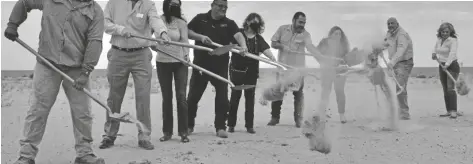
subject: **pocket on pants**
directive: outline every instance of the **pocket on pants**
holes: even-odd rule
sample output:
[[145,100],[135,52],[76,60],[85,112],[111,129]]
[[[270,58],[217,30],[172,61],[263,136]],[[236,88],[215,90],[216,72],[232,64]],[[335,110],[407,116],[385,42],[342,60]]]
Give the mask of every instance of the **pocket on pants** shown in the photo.
[[232,65],[230,67],[230,78],[232,82],[236,85],[244,84],[243,83],[245,78],[248,70],[248,67],[236,67]]

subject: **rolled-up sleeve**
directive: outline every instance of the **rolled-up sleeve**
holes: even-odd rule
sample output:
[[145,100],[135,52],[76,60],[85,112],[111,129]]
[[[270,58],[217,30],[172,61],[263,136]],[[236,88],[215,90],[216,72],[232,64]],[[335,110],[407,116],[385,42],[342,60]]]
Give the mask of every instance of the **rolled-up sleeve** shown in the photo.
[[110,35],[123,35],[123,30],[125,27],[114,23],[113,15],[115,15],[111,12],[113,12],[113,5],[114,1],[113,0],[109,0],[111,1],[108,1],[105,7],[105,9],[103,13],[104,16],[105,32],[106,33]]
[[43,10],[43,0],[18,0],[12,10],[9,20],[8,25],[8,27],[12,28],[17,29],[19,25],[23,23],[26,19],[27,17],[27,13],[31,11],[33,9]]
[[94,18],[89,26],[87,36],[87,47],[84,56],[82,67],[88,71],[92,71],[97,64],[101,54],[102,50],[102,44],[103,34],[105,29],[104,24],[104,15],[103,11],[100,7],[96,7],[95,11],[95,15]]
[[161,33],[167,31],[167,28],[163,20],[158,16],[157,12],[154,1],[151,5],[152,5],[148,13],[148,19],[150,20],[150,24],[152,29],[155,33],[155,37],[157,38],[160,37]]
[[453,60],[457,59],[457,51],[458,43],[457,39],[453,39],[453,38],[451,39],[450,50],[449,55],[446,62],[446,65],[450,65],[453,61]]

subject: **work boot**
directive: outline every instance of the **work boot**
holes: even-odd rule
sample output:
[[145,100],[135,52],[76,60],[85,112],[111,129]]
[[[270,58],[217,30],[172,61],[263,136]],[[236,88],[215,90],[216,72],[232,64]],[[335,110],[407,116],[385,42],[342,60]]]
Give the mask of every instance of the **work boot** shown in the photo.
[[232,133],[235,132],[235,131],[234,127],[229,127],[228,132]]
[[228,134],[225,130],[221,129],[217,131],[216,135],[221,138],[228,138]]
[[19,159],[13,164],[35,164],[35,161],[32,159],[24,157],[19,157]]
[[279,124],[279,119],[277,118],[271,118],[271,119],[268,123],[267,125],[270,126],[276,126],[274,125]]
[[142,140],[138,141],[139,148],[140,147],[146,150],[153,150],[154,148],[154,146],[150,141],[146,140]]
[[104,159],[96,157],[94,154],[90,154],[85,156],[78,158],[80,157],[76,157],[74,163],[75,164],[105,164],[105,163]]
[[114,139],[108,138],[109,137],[104,137],[99,147],[100,149],[104,149],[112,147],[114,144]]

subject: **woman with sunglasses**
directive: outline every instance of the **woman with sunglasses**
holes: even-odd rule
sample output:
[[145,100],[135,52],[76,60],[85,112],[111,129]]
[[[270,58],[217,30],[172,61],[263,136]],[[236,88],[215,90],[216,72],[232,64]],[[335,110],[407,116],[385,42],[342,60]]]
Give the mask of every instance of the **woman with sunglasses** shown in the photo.
[[437,41],[434,49],[432,55],[432,60],[436,60],[440,61],[441,65],[439,65],[439,74],[441,83],[443,88],[444,100],[447,112],[448,113],[442,114],[441,113],[440,117],[444,117],[457,118],[457,97],[455,89],[454,91],[455,86],[454,82],[450,79],[445,71],[448,71],[456,80],[460,72],[460,67],[457,61],[457,48],[458,44],[457,37],[454,27],[451,23],[446,22],[441,24],[438,30],[437,35]]
[[[261,35],[264,30],[264,22],[261,16],[256,13],[250,13],[246,18],[243,24],[243,29],[240,29],[239,33],[242,33],[246,41],[248,52],[257,55],[263,54],[271,60],[275,62],[275,59],[268,44]],[[256,85],[259,74],[259,61],[254,59],[248,58],[237,54],[231,55],[230,72],[230,77],[232,82],[236,85]],[[248,133],[256,133],[253,126],[254,116],[255,94],[255,88],[254,88],[244,90],[245,100],[245,126]],[[231,92],[229,116],[228,119],[229,132],[233,132],[236,124],[238,107],[242,92],[241,90],[232,90]]]
[[[157,74],[161,89],[162,97],[162,109],[163,127],[162,129],[164,136],[160,138],[161,142],[166,141],[171,139],[173,134],[173,101],[172,80],[174,79],[176,96],[178,121],[178,135],[181,136],[181,142],[185,143],[190,141],[188,137],[188,107],[186,98],[186,94],[188,78],[188,67],[184,64],[173,58],[158,52],[156,59]],[[163,0],[163,15],[160,16],[164,21],[168,29],[167,33],[172,41],[189,44],[188,39],[188,33],[187,24],[181,13],[181,0]],[[156,48],[171,55],[182,58],[187,61],[189,61],[189,49],[180,46],[172,45],[158,45]]]

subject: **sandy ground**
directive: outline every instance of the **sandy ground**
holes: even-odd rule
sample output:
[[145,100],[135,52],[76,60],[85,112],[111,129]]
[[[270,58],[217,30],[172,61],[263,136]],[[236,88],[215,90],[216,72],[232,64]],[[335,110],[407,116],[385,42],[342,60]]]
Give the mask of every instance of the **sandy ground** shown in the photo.
[[[379,131],[383,123],[385,109],[377,109],[372,87],[365,78],[355,75],[349,77],[346,88],[348,123],[342,125],[339,120],[333,91],[328,113],[331,117],[328,125],[332,131],[334,145],[331,153],[327,155],[309,151],[307,141],[302,135],[300,129],[294,127],[293,114],[293,95],[288,93],[284,100],[281,122],[278,126],[272,127],[265,126],[270,118],[270,107],[256,104],[255,123],[256,134],[245,133],[244,124],[244,98],[240,102],[239,116],[235,134],[231,132],[228,139],[220,139],[215,136],[213,125],[214,111],[214,89],[210,84],[200,102],[194,135],[190,135],[191,143],[181,144],[177,135],[169,142],[160,142],[162,121],[161,112],[161,95],[158,88],[153,89],[151,108],[153,129],[152,142],[155,146],[155,150],[149,151],[140,149],[137,145],[137,130],[135,125],[122,123],[119,136],[113,148],[102,150],[98,148],[103,132],[103,125],[105,118],[105,112],[97,103],[93,103],[94,126],[93,124],[94,149],[97,155],[104,158],[109,164],[126,163],[147,159],[153,163],[224,163],[228,164],[255,163],[332,163],[346,164],[351,163],[369,164],[452,163],[473,163],[473,100],[459,96],[459,111],[463,111],[465,115],[455,120],[447,118],[439,118],[438,114],[445,113],[443,97],[438,79],[422,79],[410,78],[408,89],[412,120],[400,122],[400,131]],[[18,158],[18,140],[22,135],[23,121],[27,110],[31,83],[31,79],[2,79],[2,132],[2,164],[11,163]],[[36,162],[40,164],[57,163],[71,163],[75,157],[74,143],[68,102],[61,88],[60,93],[49,117],[47,128]],[[310,77],[306,80],[305,95],[305,116],[309,115],[320,94],[320,82]],[[105,77],[92,80],[93,91],[105,101],[108,90]],[[122,108],[134,115],[135,103],[131,79]],[[274,82],[273,74],[265,74],[258,82],[257,99],[263,87]],[[177,122],[175,118],[175,134],[177,134]]]

